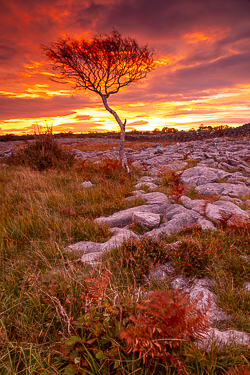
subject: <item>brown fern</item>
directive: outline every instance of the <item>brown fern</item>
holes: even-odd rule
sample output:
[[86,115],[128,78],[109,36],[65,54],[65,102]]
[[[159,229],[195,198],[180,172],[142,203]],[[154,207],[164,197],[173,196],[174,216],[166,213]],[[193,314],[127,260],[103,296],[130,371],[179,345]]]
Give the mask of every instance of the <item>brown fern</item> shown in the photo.
[[187,184],[182,184],[181,181],[181,176],[183,172],[184,171],[180,172],[177,173],[173,171],[171,171],[171,177],[172,181],[169,184],[171,188],[170,195],[172,199],[178,203],[180,198],[183,194],[184,189],[185,191],[186,185]]
[[109,283],[110,279],[112,275],[111,272],[106,269],[104,269],[101,274],[101,278],[87,278],[83,281],[86,283],[87,287],[87,298],[88,298],[95,301],[95,300],[99,300],[104,298],[106,289]]
[[188,301],[188,296],[184,295],[179,292],[172,293],[163,291],[153,291],[149,293],[148,298],[137,304],[135,314],[130,316],[131,325],[120,333],[120,337],[126,341],[128,352],[138,352],[140,357],[143,357],[143,362],[148,357],[150,357],[169,361],[182,371],[184,371],[184,365],[177,354],[180,347],[183,341],[193,341],[197,339],[200,333],[204,332],[208,325],[207,315],[194,309],[195,304],[192,301],[192,306]]
[[246,367],[236,367],[232,368],[227,372],[226,371],[225,375],[250,375],[250,370]]

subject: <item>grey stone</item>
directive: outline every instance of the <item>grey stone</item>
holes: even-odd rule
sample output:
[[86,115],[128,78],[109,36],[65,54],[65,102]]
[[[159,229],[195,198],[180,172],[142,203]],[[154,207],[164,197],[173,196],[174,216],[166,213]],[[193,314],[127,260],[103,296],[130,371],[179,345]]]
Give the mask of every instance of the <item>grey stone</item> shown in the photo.
[[250,282],[245,282],[243,286],[243,288],[248,294],[250,291]]
[[205,214],[208,219],[214,221],[212,222],[218,223],[225,218],[228,218],[228,223],[232,222],[235,218],[246,219],[250,218],[250,214],[245,211],[241,209],[233,203],[232,202],[224,201],[219,200],[219,201],[213,203],[213,204],[209,203],[207,204]]
[[200,194],[205,196],[218,195],[222,195],[222,194],[231,196],[232,197],[244,196],[249,194],[250,193],[250,189],[244,184],[240,184],[220,183],[208,183],[208,184],[197,186],[195,189],[196,192]]
[[89,253],[99,252],[102,251],[102,243],[97,243],[90,241],[81,241],[67,247],[67,250],[72,251],[82,252],[86,254]]
[[207,229],[216,230],[213,224],[207,220],[201,215],[193,210],[190,210],[180,205],[176,204],[172,204],[171,206],[166,209],[166,212],[162,219],[167,221],[160,225],[158,229],[154,229],[146,234],[147,236],[156,238],[157,239],[163,234],[168,236],[174,233],[179,233],[181,230],[193,227],[202,227],[202,229]]
[[188,164],[187,162],[181,162],[177,163],[172,163],[165,165],[164,164],[164,169],[167,170],[176,171],[184,169]]
[[215,343],[221,350],[227,348],[231,346],[242,347],[247,348],[249,345],[249,335],[246,333],[240,331],[232,330],[225,331],[221,331],[215,328],[209,328],[208,331],[198,335],[199,340],[195,343],[199,349],[204,351],[209,352]]
[[131,167],[140,169],[143,168],[143,164],[139,161],[134,161],[133,163],[132,161]]
[[237,198],[233,198],[228,196],[221,196],[219,200],[224,201],[228,201],[233,203],[237,205],[242,205],[243,203],[243,201]]
[[154,228],[158,228],[158,227],[160,223],[161,217],[159,214],[140,212],[134,212],[132,216],[132,221],[138,225],[142,228],[147,230],[151,230]]
[[171,281],[171,287],[176,290],[182,290],[182,291],[186,289],[187,288],[189,283],[190,283],[190,280],[188,278],[181,276],[178,277]]
[[215,181],[219,178],[224,178],[229,175],[228,174],[228,173],[222,170],[213,168],[198,166],[196,167],[190,168],[185,170],[181,176],[181,183],[185,183],[189,188],[201,185],[204,185]]
[[90,182],[92,181],[84,181],[81,185],[85,188],[89,188],[93,186],[95,186]]
[[197,165],[197,167],[205,167],[203,166],[214,168],[218,167],[218,162],[217,162],[212,158],[211,158],[204,160],[200,161]]
[[112,248],[119,247],[122,243],[130,238],[139,238],[139,236],[132,231],[124,228],[112,228],[112,232],[114,235],[107,241],[101,244],[101,251],[103,252],[110,251]]
[[117,212],[112,215],[108,217],[100,217],[96,219],[95,218],[95,222],[101,224],[105,224],[110,227],[124,227],[131,224],[132,222],[133,214],[136,212],[144,212],[162,214],[164,213],[164,208],[162,205],[154,204],[151,204],[147,205],[143,205],[131,208]]
[[162,179],[158,177],[148,176],[144,176],[140,178],[138,182],[140,183],[141,182],[150,182],[156,184],[160,184],[162,183]]
[[158,188],[159,187],[155,184],[151,182],[140,182],[135,185],[135,189],[144,189],[142,188],[146,187],[150,190],[154,190]]
[[164,193],[158,192],[151,192],[153,193],[148,193],[143,195],[143,199],[145,200],[146,204],[154,205],[153,204],[159,205],[163,205],[166,207],[172,206],[171,205],[171,203],[169,199]]
[[133,196],[137,196],[135,197],[140,196],[146,193],[145,192],[144,190],[133,190],[135,191],[132,191],[129,193]]
[[192,200],[188,197],[186,196],[182,196],[180,199],[181,202],[186,208],[191,209],[203,215],[204,215],[205,211],[205,208],[208,202],[205,200],[200,200],[198,199]]
[[193,283],[192,287],[189,292],[189,298],[190,302],[196,302],[195,310],[202,312],[208,319],[212,323],[217,322],[215,323],[226,321],[232,318],[229,316],[216,305],[215,298],[214,294],[208,289],[211,285],[211,281],[210,284],[206,279],[204,280],[200,279],[196,279]]
[[13,149],[12,148],[3,152],[3,156],[6,158],[10,157],[13,153]]
[[69,251],[75,251],[79,252],[79,251],[84,253],[81,258],[81,261],[85,263],[95,264],[99,260],[100,260],[102,256],[105,252],[109,251],[113,248],[121,246],[122,243],[130,238],[139,238],[139,236],[133,232],[127,229],[123,228],[124,229],[118,228],[112,228],[111,232],[113,233],[113,236],[107,241],[103,243],[97,243],[90,241],[81,241],[75,244],[68,246],[67,249]]
[[80,260],[83,262],[81,263],[86,263],[92,265],[96,265],[101,263],[102,253],[95,252],[93,253],[88,253],[83,255]]

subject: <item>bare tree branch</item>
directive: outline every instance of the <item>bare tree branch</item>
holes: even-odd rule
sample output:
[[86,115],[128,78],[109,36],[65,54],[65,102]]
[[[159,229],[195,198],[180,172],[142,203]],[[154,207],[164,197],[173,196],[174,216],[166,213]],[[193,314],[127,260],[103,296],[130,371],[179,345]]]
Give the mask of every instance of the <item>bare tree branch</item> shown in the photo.
[[140,47],[136,40],[129,37],[122,37],[120,33],[115,28],[110,35],[103,35],[99,34],[91,40],[76,40],[68,38],[60,39],[49,46],[42,46],[43,51],[52,62],[54,75],[51,80],[62,83],[71,83],[75,89],[80,89],[89,90],[96,93],[101,96],[104,106],[114,117],[119,125],[121,130],[120,151],[120,158],[122,162],[123,168],[129,172],[126,156],[124,151],[125,131],[126,120],[122,122],[116,112],[108,106],[107,100],[110,95],[117,93],[120,89],[140,80],[146,77],[147,73],[154,69],[153,52],[150,52],[147,45]]

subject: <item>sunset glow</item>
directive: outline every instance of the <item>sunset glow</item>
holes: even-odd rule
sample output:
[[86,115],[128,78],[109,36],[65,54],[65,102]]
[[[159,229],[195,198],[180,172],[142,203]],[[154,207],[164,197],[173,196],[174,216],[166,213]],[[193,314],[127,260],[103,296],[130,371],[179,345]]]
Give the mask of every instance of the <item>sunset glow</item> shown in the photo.
[[61,84],[51,81],[50,63],[42,52],[41,44],[47,45],[66,35],[76,38],[90,38],[97,33],[109,34],[114,26],[124,36],[135,38],[142,45],[146,44],[154,51],[155,69],[143,80],[122,89],[108,99],[109,104],[119,115],[122,120],[127,119],[127,131],[134,129],[146,131],[167,126],[183,129],[198,128],[200,124],[216,126],[220,125],[239,126],[250,121],[250,0],[242,0],[215,1],[199,2],[192,0],[167,1],[131,0],[84,0],[80,2],[75,0],[34,1],[30,0],[3,0],[0,5],[1,30],[0,49],[0,134],[13,133],[33,133],[38,126],[53,125],[55,132],[119,131],[119,128],[112,115],[105,110],[99,96],[87,91],[73,91],[70,84]]

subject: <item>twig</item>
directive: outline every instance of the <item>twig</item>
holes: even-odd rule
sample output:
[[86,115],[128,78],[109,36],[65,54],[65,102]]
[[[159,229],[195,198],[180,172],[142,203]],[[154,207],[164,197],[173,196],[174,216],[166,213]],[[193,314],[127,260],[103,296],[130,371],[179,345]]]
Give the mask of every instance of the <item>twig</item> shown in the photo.
[[23,304],[21,302],[11,307],[0,313],[0,317],[2,315],[13,308],[17,306]]
[[79,285],[83,288],[85,288],[83,284],[78,281],[71,276],[65,265],[65,260],[61,251],[58,244],[56,243],[55,242],[58,251],[59,251],[60,254],[62,258],[63,262],[63,266],[65,271],[71,280],[78,284]]
[[69,335],[72,335],[70,328],[70,320],[65,310],[61,304],[61,303],[57,297],[53,296],[46,292],[42,289],[41,290],[42,292],[54,302],[55,302],[55,306],[57,311],[58,311],[57,308],[58,306],[59,310],[60,313],[63,318],[63,320],[67,325]]

